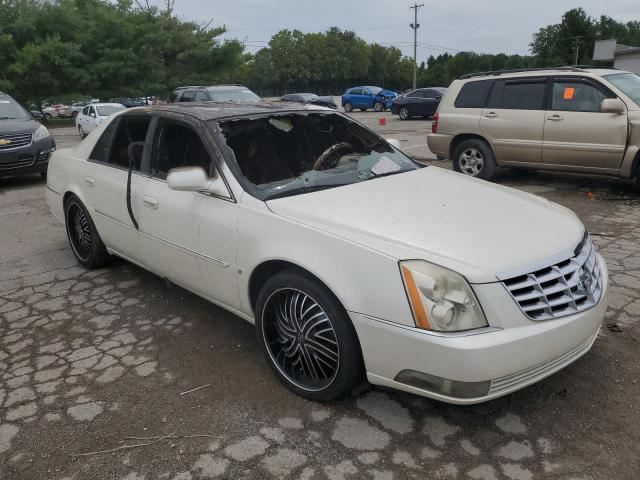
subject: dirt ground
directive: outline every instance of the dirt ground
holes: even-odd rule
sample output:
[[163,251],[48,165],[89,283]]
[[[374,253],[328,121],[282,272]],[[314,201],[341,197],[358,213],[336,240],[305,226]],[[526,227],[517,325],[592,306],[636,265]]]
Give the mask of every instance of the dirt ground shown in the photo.
[[[288,392],[278,383],[258,351],[251,324],[122,260],[102,270],[87,271],[75,263],[62,226],[50,215],[44,201],[44,182],[38,176],[0,180],[0,479],[52,479],[183,480],[203,478],[246,479],[437,479],[441,478],[530,480],[534,479],[631,480],[640,478],[640,198],[632,183],[613,179],[573,175],[504,171],[497,182],[534,193],[574,209],[583,220],[608,263],[611,276],[610,304],[602,330],[592,350],[566,369],[533,386],[492,402],[472,407],[453,406],[401,393],[374,388],[346,400],[324,405],[306,401]],[[388,126],[377,127],[378,113],[356,113],[355,117],[401,140],[404,148],[420,158],[432,158],[425,146],[429,121],[401,122],[386,114]],[[79,141],[72,129],[56,130],[59,146]],[[609,331],[607,323],[617,323],[620,332]],[[431,161],[437,167],[450,168],[448,162]]]

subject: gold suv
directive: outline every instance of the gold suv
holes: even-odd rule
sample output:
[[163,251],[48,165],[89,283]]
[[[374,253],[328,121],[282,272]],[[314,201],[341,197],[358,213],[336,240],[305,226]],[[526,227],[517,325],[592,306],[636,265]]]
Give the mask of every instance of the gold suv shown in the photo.
[[456,171],[487,180],[493,176],[498,166],[581,172],[633,178],[640,184],[640,75],[611,68],[579,67],[559,67],[555,68],[500,71],[465,75],[452,82],[433,119],[432,133],[428,136],[429,149],[435,154],[452,160]]

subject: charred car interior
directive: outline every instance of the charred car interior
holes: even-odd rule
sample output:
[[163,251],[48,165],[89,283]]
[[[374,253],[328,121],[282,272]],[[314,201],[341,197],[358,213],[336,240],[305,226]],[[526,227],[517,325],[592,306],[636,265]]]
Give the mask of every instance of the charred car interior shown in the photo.
[[228,120],[219,122],[221,131],[244,178],[252,185],[255,192],[264,199],[298,193],[302,190],[308,190],[334,187],[419,168],[415,163],[378,136],[340,114],[303,112],[280,114]]

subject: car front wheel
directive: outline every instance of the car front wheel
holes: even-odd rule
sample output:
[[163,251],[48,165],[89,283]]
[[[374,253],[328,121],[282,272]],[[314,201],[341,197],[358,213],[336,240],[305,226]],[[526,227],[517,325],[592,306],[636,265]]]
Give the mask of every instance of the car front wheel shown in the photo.
[[86,208],[79,199],[75,195],[71,195],[65,202],[64,208],[65,214],[65,223],[68,239],[75,257],[84,266],[88,268],[97,268],[108,264],[113,257],[108,253]]
[[301,396],[314,401],[330,401],[346,396],[364,380],[364,368],[359,344],[355,330],[345,310],[332,293],[323,285],[312,277],[296,270],[284,270],[268,280],[258,295],[256,310],[256,328],[258,341],[268,362],[278,378],[288,389]]
[[377,112],[382,112],[384,109],[384,105],[380,102],[375,102],[374,105],[374,110]]
[[497,168],[494,155],[489,145],[484,141],[480,139],[470,139],[463,142],[455,148],[453,159],[454,170],[461,173],[486,180],[490,180],[495,174]]

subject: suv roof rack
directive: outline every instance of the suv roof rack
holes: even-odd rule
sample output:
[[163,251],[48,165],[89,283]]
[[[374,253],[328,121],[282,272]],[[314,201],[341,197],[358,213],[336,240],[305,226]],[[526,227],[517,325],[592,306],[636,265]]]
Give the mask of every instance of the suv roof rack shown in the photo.
[[459,77],[459,79],[465,79],[482,76],[496,75],[497,76],[510,73],[518,73],[552,70],[580,72],[584,71],[586,69],[592,69],[596,68],[603,69],[613,69],[613,67],[609,67],[585,65],[575,65],[573,66],[541,67],[517,69],[502,70],[498,70],[464,74]]

